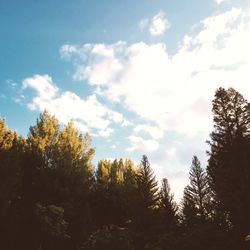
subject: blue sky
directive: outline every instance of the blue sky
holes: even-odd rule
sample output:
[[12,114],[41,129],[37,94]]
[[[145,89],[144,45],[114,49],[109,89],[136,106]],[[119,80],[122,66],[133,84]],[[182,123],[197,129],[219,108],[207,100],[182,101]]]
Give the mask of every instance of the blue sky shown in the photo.
[[249,70],[250,64],[250,3],[246,0],[206,0],[202,1],[192,0],[187,1],[157,0],[120,1],[114,0],[102,1],[98,0],[50,1],[22,1],[0,0],[0,32],[1,36],[0,57],[0,116],[5,118],[9,127],[26,136],[30,125],[34,124],[39,114],[45,108],[57,116],[61,123],[65,124],[72,118],[83,133],[89,131],[92,136],[93,144],[97,150],[95,161],[104,158],[127,157],[139,162],[142,154],[147,154],[154,170],[159,178],[168,177],[176,198],[180,199],[184,185],[187,183],[190,164],[193,155],[196,153],[206,167],[206,142],[212,129],[211,103],[215,89],[220,86],[237,88],[245,97],[250,98]]

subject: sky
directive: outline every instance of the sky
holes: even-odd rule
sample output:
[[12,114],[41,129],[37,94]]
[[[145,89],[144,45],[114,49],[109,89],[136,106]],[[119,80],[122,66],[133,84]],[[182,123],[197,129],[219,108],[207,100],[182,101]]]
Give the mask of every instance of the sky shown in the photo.
[[90,132],[93,144],[96,149],[95,164],[99,159],[129,158],[139,163],[142,155],[146,154],[159,180],[166,177],[169,181],[177,202],[181,199],[184,187],[188,182],[188,175],[193,155],[197,155],[205,169],[206,167],[209,135],[213,128],[211,108],[215,90],[220,87],[233,87],[250,100],[250,4],[249,0],[175,0],[122,0],[75,0],[71,1],[63,0],[0,0],[0,117],[5,118],[9,128],[13,129],[23,136],[27,136],[30,126],[34,125],[40,113],[45,109],[57,117],[61,124],[66,125],[71,118],[82,133]]

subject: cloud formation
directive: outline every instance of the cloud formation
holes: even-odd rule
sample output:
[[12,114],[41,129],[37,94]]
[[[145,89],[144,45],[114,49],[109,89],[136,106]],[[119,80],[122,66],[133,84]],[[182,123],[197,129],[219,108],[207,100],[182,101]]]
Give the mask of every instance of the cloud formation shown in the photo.
[[[126,44],[123,42],[119,42],[113,45],[97,44],[85,44],[81,46],[76,46],[68,44],[63,45],[60,50],[61,57],[68,60],[72,60],[76,68],[73,78],[76,80],[87,80],[92,85],[103,85],[109,82],[114,80],[115,76],[122,70],[122,66],[121,62],[118,57],[119,52],[119,48]],[[98,72],[98,74],[95,73]]]
[[230,0],[213,0],[219,5],[225,2],[228,2]]
[[164,134],[164,131],[160,129],[156,126],[153,126],[144,124],[141,124],[134,127],[134,132],[137,134],[141,132],[144,132],[148,134],[153,138],[157,140],[158,139],[162,138]]
[[[250,89],[247,77],[250,64],[250,54],[249,50],[250,38],[250,29],[249,12],[241,9],[233,9],[224,13],[207,18],[201,22],[201,30],[193,36],[186,35],[183,40],[177,52],[173,55],[169,54],[165,43],[149,44],[142,42],[128,45],[125,41],[112,44],[86,44],[81,47],[67,45],[73,52],[67,51],[72,60],[82,57],[86,59],[77,61],[75,75],[84,75],[84,80],[90,84],[99,87],[99,94],[103,95],[111,101],[119,102],[129,110],[134,112],[142,118],[152,122],[161,130],[166,131],[172,130],[191,137],[200,132],[208,133],[212,129],[211,102],[215,91],[219,86],[226,87],[232,86],[244,93],[250,93]],[[61,48],[61,55],[66,54]],[[114,64],[119,66],[109,67]]]
[[121,113],[119,113],[110,109],[98,101],[95,94],[89,96],[85,99],[82,99],[74,93],[69,91],[61,92],[54,84],[51,77],[47,75],[36,75],[34,76],[23,80],[23,89],[31,89],[35,91],[35,95],[30,103],[27,104],[29,109],[42,111],[46,109],[57,117],[61,123],[66,124],[72,119],[81,131],[85,132],[90,131],[95,135],[103,137],[107,137],[115,131],[111,126],[114,123],[122,125],[127,122]]
[[166,30],[170,28],[170,24],[168,20],[166,19],[165,14],[163,11],[161,11],[153,17],[151,21],[150,28],[149,26],[149,31],[152,36],[159,36],[164,34]]
[[132,135],[128,137],[129,138],[131,145],[128,149],[127,147],[127,151],[132,152],[136,150],[138,150],[142,152],[146,152],[150,153],[157,150],[159,147],[159,143],[155,140],[149,139],[145,139],[141,137]]

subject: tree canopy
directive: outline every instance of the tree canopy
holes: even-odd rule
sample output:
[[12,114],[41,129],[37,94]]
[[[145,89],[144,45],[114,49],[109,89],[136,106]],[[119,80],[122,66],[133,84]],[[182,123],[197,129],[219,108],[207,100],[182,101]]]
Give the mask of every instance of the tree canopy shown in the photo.
[[249,249],[249,242],[243,241],[250,231],[250,105],[242,95],[232,88],[226,89],[221,88],[216,91],[213,103],[213,114],[214,128],[210,135],[208,158],[208,164],[203,169],[197,155],[193,156],[191,167],[187,166],[189,170],[189,183],[184,189],[182,202],[177,205],[170,187],[171,179],[166,177],[161,180],[156,176],[147,156],[143,155],[141,161],[138,165],[130,159],[100,159],[96,167],[93,163],[95,153],[89,133],[83,135],[71,121],[63,127],[55,117],[45,110],[30,129],[26,139],[7,127],[5,120],[0,120],[0,249],[13,250],[23,249],[28,250],[92,250],[96,249],[111,250],[190,250],[206,249],[204,250]]

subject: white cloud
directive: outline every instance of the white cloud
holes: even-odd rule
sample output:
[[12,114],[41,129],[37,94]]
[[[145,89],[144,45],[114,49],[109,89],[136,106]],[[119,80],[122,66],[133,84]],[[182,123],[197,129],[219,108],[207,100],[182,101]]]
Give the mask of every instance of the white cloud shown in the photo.
[[69,120],[73,119],[75,123],[81,131],[86,132],[90,130],[90,129],[94,129],[98,131],[98,135],[104,137],[108,137],[115,130],[109,126],[113,123],[121,124],[127,121],[123,117],[123,115],[115,111],[111,110],[102,104],[98,101],[96,95],[89,96],[85,99],[81,99],[79,96],[72,92],[68,91],[60,93],[58,88],[54,86],[51,78],[47,75],[36,75],[33,77],[24,79],[23,84],[23,89],[29,88],[35,90],[36,94],[32,101],[33,102],[28,103],[28,107],[32,110],[37,110],[42,111],[46,109],[51,113],[57,116],[60,122],[64,124],[67,124]]
[[131,126],[134,124],[132,122],[127,120],[128,119],[124,119],[124,120],[121,125],[122,127],[126,127]]
[[161,184],[162,179],[167,177],[170,187],[172,193],[174,193],[174,198],[177,202],[181,202],[182,196],[183,198],[183,192],[185,187],[188,183],[188,181],[187,174],[184,172],[180,172],[172,173],[168,172],[169,169],[162,165],[156,164],[152,164],[151,166],[157,178],[159,184]]
[[131,146],[128,148],[126,149],[131,152],[138,150],[144,152],[152,152],[158,149],[159,147],[159,143],[155,140],[147,140],[141,137],[135,136],[131,135],[133,136],[129,136],[129,139],[131,143]]
[[176,151],[177,151],[176,147],[172,147],[166,150],[166,154],[171,157],[175,156],[176,155]]
[[147,133],[154,139],[159,139],[163,137],[164,133],[163,129],[162,131],[158,126],[151,126],[143,124],[141,124],[134,127],[134,132],[137,133],[141,132],[142,131]]
[[150,26],[149,31],[152,36],[157,36],[162,35],[164,34],[166,30],[170,28],[170,24],[167,19],[166,20],[165,13],[162,11],[161,11],[153,17]]
[[98,133],[98,135],[100,135],[102,137],[109,137],[114,131],[114,129],[112,128],[107,128],[103,130],[100,130]]
[[60,50],[60,53],[63,58],[70,58],[72,54],[76,53],[77,51],[77,50],[76,46],[73,46],[71,45],[66,44],[62,46]]
[[[82,46],[78,46],[67,44],[63,45],[60,50],[61,57],[64,58],[70,59],[74,56],[74,62],[76,69],[73,78],[76,80],[88,80],[89,83],[93,85],[104,85],[111,81],[113,81],[117,75],[122,69],[122,65],[121,61],[117,58],[115,53],[119,53],[119,48],[121,48],[126,44],[122,42],[118,42],[114,45],[96,44],[85,44]],[[84,62],[84,65],[78,62]]]
[[[185,36],[177,53],[171,56],[167,53],[166,44],[160,43],[149,45],[142,42],[129,45],[123,42],[103,46],[114,52],[109,54],[113,60],[119,61],[122,66],[118,72],[102,64],[103,58],[97,57],[92,48],[100,45],[89,45],[89,51],[84,54],[89,57],[90,65],[86,61],[79,63],[76,70],[80,67],[85,70],[91,67],[91,74],[86,75],[86,80],[93,85],[99,86],[99,82],[92,80],[103,71],[98,68],[102,65],[103,69],[108,71],[107,75],[112,75],[112,79],[107,77],[98,94],[103,94],[112,101],[118,101],[143,118],[154,122],[162,130],[173,130],[191,136],[199,132],[208,132],[212,129],[211,108],[211,102],[215,89],[221,86],[227,87],[231,85],[243,93],[250,93],[250,87],[247,78],[250,61],[249,45],[250,41],[250,29],[249,12],[237,8],[222,14],[205,19],[202,23],[202,30],[193,36]],[[83,57],[83,50],[77,52]]]
[[213,0],[219,5],[225,2],[228,2],[230,0]]
[[23,82],[23,88],[33,88],[39,94],[39,98],[43,100],[48,100],[54,97],[56,94],[58,90],[58,88],[52,83],[52,79],[50,76],[46,75],[40,76],[42,75],[35,75],[34,77],[30,78],[26,78]]

